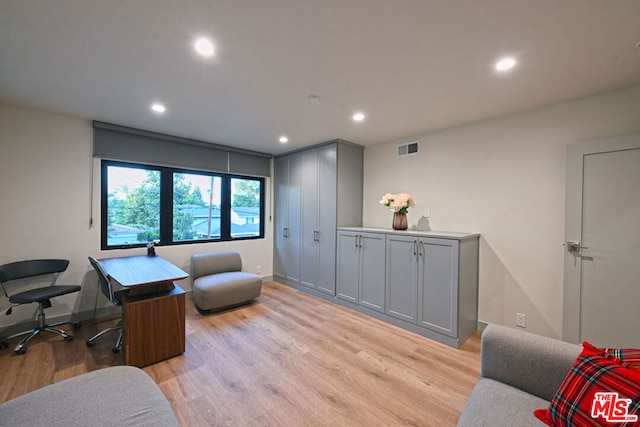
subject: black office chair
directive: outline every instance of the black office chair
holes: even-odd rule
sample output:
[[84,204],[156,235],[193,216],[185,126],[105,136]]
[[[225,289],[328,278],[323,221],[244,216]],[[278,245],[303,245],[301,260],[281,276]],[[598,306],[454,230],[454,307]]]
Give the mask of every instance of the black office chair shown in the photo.
[[[96,292],[96,298],[94,306],[94,321],[97,308],[98,296],[100,292],[110,300],[115,305],[120,306],[122,302],[122,292],[114,292],[110,278],[99,261],[93,257],[89,257],[89,260],[96,272],[98,277],[98,289]],[[101,331],[89,339],[86,344],[91,347],[95,345],[95,341],[100,337],[105,334],[112,331],[120,331],[115,347],[111,348],[113,353],[119,353],[122,345],[122,321],[119,321],[117,325],[114,326]]]
[[[11,263],[0,266],[0,286],[6,297],[12,305],[8,308],[5,314],[10,315],[14,307],[25,304],[38,303],[38,324],[35,329],[14,336],[29,334],[13,350],[18,354],[24,354],[27,350],[26,343],[43,331],[56,333],[64,337],[64,341],[71,341],[73,336],[64,331],[53,327],[63,324],[73,324],[76,329],[80,327],[80,323],[74,322],[62,322],[51,325],[47,325],[44,309],[51,307],[50,299],[56,297],[80,291],[81,287],[77,285],[54,285],[59,275],[67,269],[69,261],[58,259],[39,259]],[[35,288],[12,294],[7,293],[7,283],[16,280],[29,278],[43,275],[53,275],[52,280],[49,286]],[[6,348],[9,344],[5,341],[1,341],[0,347]]]

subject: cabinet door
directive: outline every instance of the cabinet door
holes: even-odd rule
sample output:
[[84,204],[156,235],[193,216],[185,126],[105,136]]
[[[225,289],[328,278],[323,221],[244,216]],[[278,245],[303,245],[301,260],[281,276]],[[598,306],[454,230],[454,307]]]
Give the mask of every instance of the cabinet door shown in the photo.
[[419,325],[454,338],[457,337],[458,274],[458,241],[441,239],[421,239],[419,243],[420,256],[419,261],[419,282],[418,286],[419,302]]
[[336,228],[336,145],[329,145],[301,152],[301,280],[301,284],[314,288],[328,294],[335,295],[336,289],[336,272],[335,268],[336,248],[335,232]]
[[176,284],[170,291],[151,294],[133,296],[126,293],[122,304],[123,348],[125,364],[141,367],[181,354],[185,352],[185,292]]
[[318,218],[318,153],[317,149],[310,149],[300,153],[301,163],[301,183],[300,187],[301,193],[301,278],[300,284],[314,288],[317,287],[318,265],[317,228]]
[[287,254],[287,247],[286,234],[288,210],[288,179],[289,173],[288,166],[289,164],[288,157],[280,157],[275,159],[274,174],[275,211],[274,224],[274,253],[273,274],[277,277],[286,278]]
[[358,233],[342,231],[337,233],[337,297],[358,304],[359,280],[359,257],[360,251],[358,245]]
[[384,312],[385,294],[385,234],[363,233],[359,236],[360,256],[360,304],[367,307],[380,312]]
[[387,235],[386,242],[386,314],[409,322],[416,323],[417,301],[417,238]]
[[331,295],[336,295],[336,249],[337,175],[337,144],[318,147],[318,196],[316,201],[318,208],[317,230],[318,266],[317,286],[319,290]]
[[296,283],[300,283],[301,265],[301,158],[299,153],[295,153],[287,156],[289,161],[288,168],[287,205],[287,223],[286,252],[286,278],[292,282]]

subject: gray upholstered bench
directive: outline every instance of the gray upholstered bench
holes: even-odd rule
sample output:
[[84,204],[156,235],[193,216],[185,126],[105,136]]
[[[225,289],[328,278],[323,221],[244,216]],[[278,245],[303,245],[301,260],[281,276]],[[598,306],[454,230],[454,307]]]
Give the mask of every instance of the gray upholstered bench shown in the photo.
[[242,271],[242,261],[239,252],[229,251],[223,252],[210,253],[191,255],[191,276],[193,280],[192,295],[197,308],[204,311],[209,310],[215,311],[241,305],[261,296],[262,280],[258,275]]

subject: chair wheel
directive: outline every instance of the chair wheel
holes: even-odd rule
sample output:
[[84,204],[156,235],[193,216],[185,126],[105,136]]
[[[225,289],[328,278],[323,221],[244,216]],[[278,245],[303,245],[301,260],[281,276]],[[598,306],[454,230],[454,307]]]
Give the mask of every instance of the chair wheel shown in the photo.
[[116,347],[112,349],[112,351],[114,354],[118,354],[120,352],[120,348]]
[[65,336],[64,339],[64,341],[68,342],[73,340],[73,336],[69,335],[70,336]]
[[25,347],[21,347],[20,349],[16,350],[15,351],[16,354],[21,355],[25,354],[27,352],[27,348]]
[[95,342],[93,342],[90,340],[89,339],[86,343],[86,344],[88,347],[92,347],[95,346]]
[[4,349],[8,348],[8,343],[7,341],[3,341],[1,342],[0,343],[0,349]]

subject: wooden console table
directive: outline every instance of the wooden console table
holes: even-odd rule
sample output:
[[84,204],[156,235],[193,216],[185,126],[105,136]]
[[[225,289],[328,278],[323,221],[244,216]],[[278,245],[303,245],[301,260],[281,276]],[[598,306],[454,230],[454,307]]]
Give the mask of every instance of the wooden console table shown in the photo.
[[142,256],[103,259],[99,260],[110,277],[124,288],[123,308],[123,352],[125,364],[141,367],[184,353],[185,349],[185,292],[173,281],[187,278],[188,274],[161,257]]

